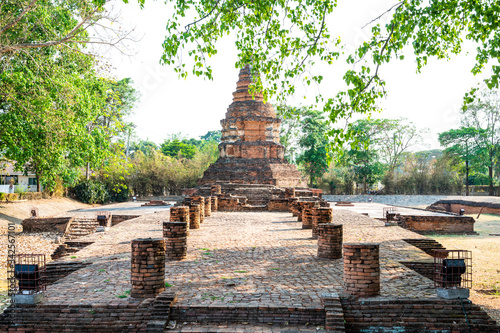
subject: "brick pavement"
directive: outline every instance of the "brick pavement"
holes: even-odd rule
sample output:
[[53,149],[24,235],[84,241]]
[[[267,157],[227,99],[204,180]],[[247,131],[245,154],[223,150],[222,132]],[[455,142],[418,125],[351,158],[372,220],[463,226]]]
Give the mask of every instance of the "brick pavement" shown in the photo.
[[[166,280],[170,289],[178,294],[177,306],[207,305],[232,307],[249,306],[275,307],[280,306],[300,308],[306,307],[321,308],[321,293],[342,291],[342,259],[330,260],[317,258],[317,240],[311,238],[311,230],[304,230],[299,222],[288,213],[224,213],[218,212],[207,218],[200,229],[192,230],[188,240],[187,260],[166,263]],[[162,236],[162,221],[168,221],[168,212],[162,211],[121,223],[105,233],[98,233],[84,237],[81,241],[96,241],[79,252],[74,259],[69,257],[63,260],[75,260],[92,261],[93,264],[71,274],[57,283],[48,287],[45,304],[123,304],[133,301],[129,296],[130,286],[130,241],[135,238]],[[420,298],[435,297],[435,291],[431,282],[400,263],[401,260],[421,261],[431,259],[425,253],[401,240],[405,238],[424,238],[418,234],[396,227],[384,227],[382,222],[348,211],[334,211],[333,222],[344,224],[344,242],[380,242],[381,272],[381,289],[380,298],[399,296]]]

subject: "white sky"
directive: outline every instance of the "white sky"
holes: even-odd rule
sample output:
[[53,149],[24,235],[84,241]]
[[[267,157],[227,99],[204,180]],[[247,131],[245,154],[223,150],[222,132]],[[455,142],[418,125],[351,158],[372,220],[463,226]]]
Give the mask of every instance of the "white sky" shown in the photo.
[[[168,7],[159,1],[147,1],[143,11],[133,0],[127,5],[117,0],[115,9],[120,9],[124,28],[134,27],[137,34],[144,37],[132,46],[135,56],[127,57],[113,51],[108,55],[114,68],[113,73],[118,79],[129,77],[133,79],[135,88],[141,92],[142,96],[131,119],[137,125],[136,132],[138,137],[160,143],[170,134],[179,132],[197,138],[210,130],[221,129],[220,122],[232,100],[232,93],[235,89],[239,69],[234,68],[236,49],[230,38],[220,43],[217,56],[212,58],[214,80],[210,81],[190,75],[186,80],[177,78],[172,67],[160,66],[159,61],[162,54],[162,43],[166,33],[165,26],[170,15]],[[464,93],[482,79],[469,73],[474,61],[474,53],[468,56],[465,52],[449,61],[432,60],[418,75],[411,53],[407,51],[405,60],[392,63],[381,68],[380,74],[387,82],[388,98],[380,103],[384,111],[374,117],[394,118],[405,117],[413,121],[418,128],[429,128],[425,138],[426,145],[413,149],[424,149],[439,148],[437,134],[459,125],[459,113]],[[369,36],[369,28],[362,31],[361,27],[395,3],[395,1],[339,0],[339,4],[330,20],[330,32],[334,35],[339,35],[349,50]],[[325,79],[322,87],[309,89],[308,95],[313,96],[317,88],[333,97],[342,87],[342,76],[348,67],[343,60],[332,65],[313,69],[321,72]],[[295,104],[292,98],[289,104]]]

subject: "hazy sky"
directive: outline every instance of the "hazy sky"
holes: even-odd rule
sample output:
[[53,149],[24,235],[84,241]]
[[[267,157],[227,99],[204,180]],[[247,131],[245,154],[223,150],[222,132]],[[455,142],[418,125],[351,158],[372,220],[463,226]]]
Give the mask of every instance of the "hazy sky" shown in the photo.
[[[165,26],[170,15],[169,8],[159,1],[147,1],[143,10],[132,0],[126,5],[120,1],[116,1],[114,10],[121,10],[121,20],[125,29],[135,27],[136,34],[143,37],[140,41],[131,45],[133,56],[128,57],[112,51],[108,55],[117,78],[131,77],[142,96],[131,119],[137,126],[137,137],[160,143],[171,133],[182,132],[188,136],[197,138],[210,130],[221,129],[220,122],[232,100],[232,93],[235,89],[239,70],[234,67],[236,56],[234,42],[230,36],[219,44],[218,55],[212,58],[213,82],[190,75],[186,80],[178,79],[172,68],[158,65],[163,50],[161,46],[166,33]],[[465,53],[448,61],[432,60],[418,75],[411,53],[407,53],[404,61],[398,61],[381,68],[380,74],[387,82],[388,97],[380,103],[383,112],[375,116],[387,118],[406,117],[415,123],[417,127],[430,129],[425,139],[426,145],[415,149],[438,148],[437,133],[447,130],[458,125],[460,109],[464,93],[482,79],[469,73],[474,61],[474,54],[469,55]],[[329,19],[331,35],[339,35],[349,50],[369,37],[369,30],[360,28],[395,3],[395,1],[339,0],[339,5]],[[310,88],[307,93],[311,98],[318,90],[333,97],[343,87],[342,76],[348,67],[343,60],[332,65],[314,68],[326,78],[321,87]],[[291,98],[289,104],[298,104],[300,99]]]

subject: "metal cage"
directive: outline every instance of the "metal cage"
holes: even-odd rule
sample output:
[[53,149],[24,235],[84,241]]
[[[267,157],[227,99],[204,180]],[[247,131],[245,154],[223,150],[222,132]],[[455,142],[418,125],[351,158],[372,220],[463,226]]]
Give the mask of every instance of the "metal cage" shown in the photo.
[[17,291],[21,294],[34,294],[45,290],[47,285],[46,278],[46,259],[45,254],[19,254],[15,256],[14,277],[17,281]]
[[387,220],[387,222],[394,220],[397,214],[398,214],[398,210],[397,207],[384,207],[383,210],[383,215]]
[[447,289],[456,288],[460,288],[471,289],[472,285],[472,255],[471,251],[463,250],[457,250],[433,249],[434,265],[434,271],[433,278],[435,287]]
[[100,213],[99,211],[96,218],[99,223],[100,226],[106,227],[108,222],[109,216],[110,218],[110,213],[106,211],[101,211]]

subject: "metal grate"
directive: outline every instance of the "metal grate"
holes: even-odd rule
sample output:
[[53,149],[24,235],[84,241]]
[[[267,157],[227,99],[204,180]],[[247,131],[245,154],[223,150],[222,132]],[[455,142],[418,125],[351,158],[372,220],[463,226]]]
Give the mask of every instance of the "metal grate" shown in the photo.
[[434,284],[436,288],[443,288],[447,289],[454,288],[462,288],[471,289],[472,285],[472,255],[471,251],[463,250],[457,250],[433,249],[434,265]]
[[14,276],[17,281],[17,287],[18,293],[25,294],[34,294],[46,289],[46,261],[45,254],[19,254],[15,256]]
[[397,207],[384,207],[383,210],[383,215],[387,220],[388,222],[394,220],[398,212],[398,211]]
[[97,213],[97,221],[98,221],[100,226],[106,227],[107,225],[107,224],[110,214],[111,213],[104,211]]

